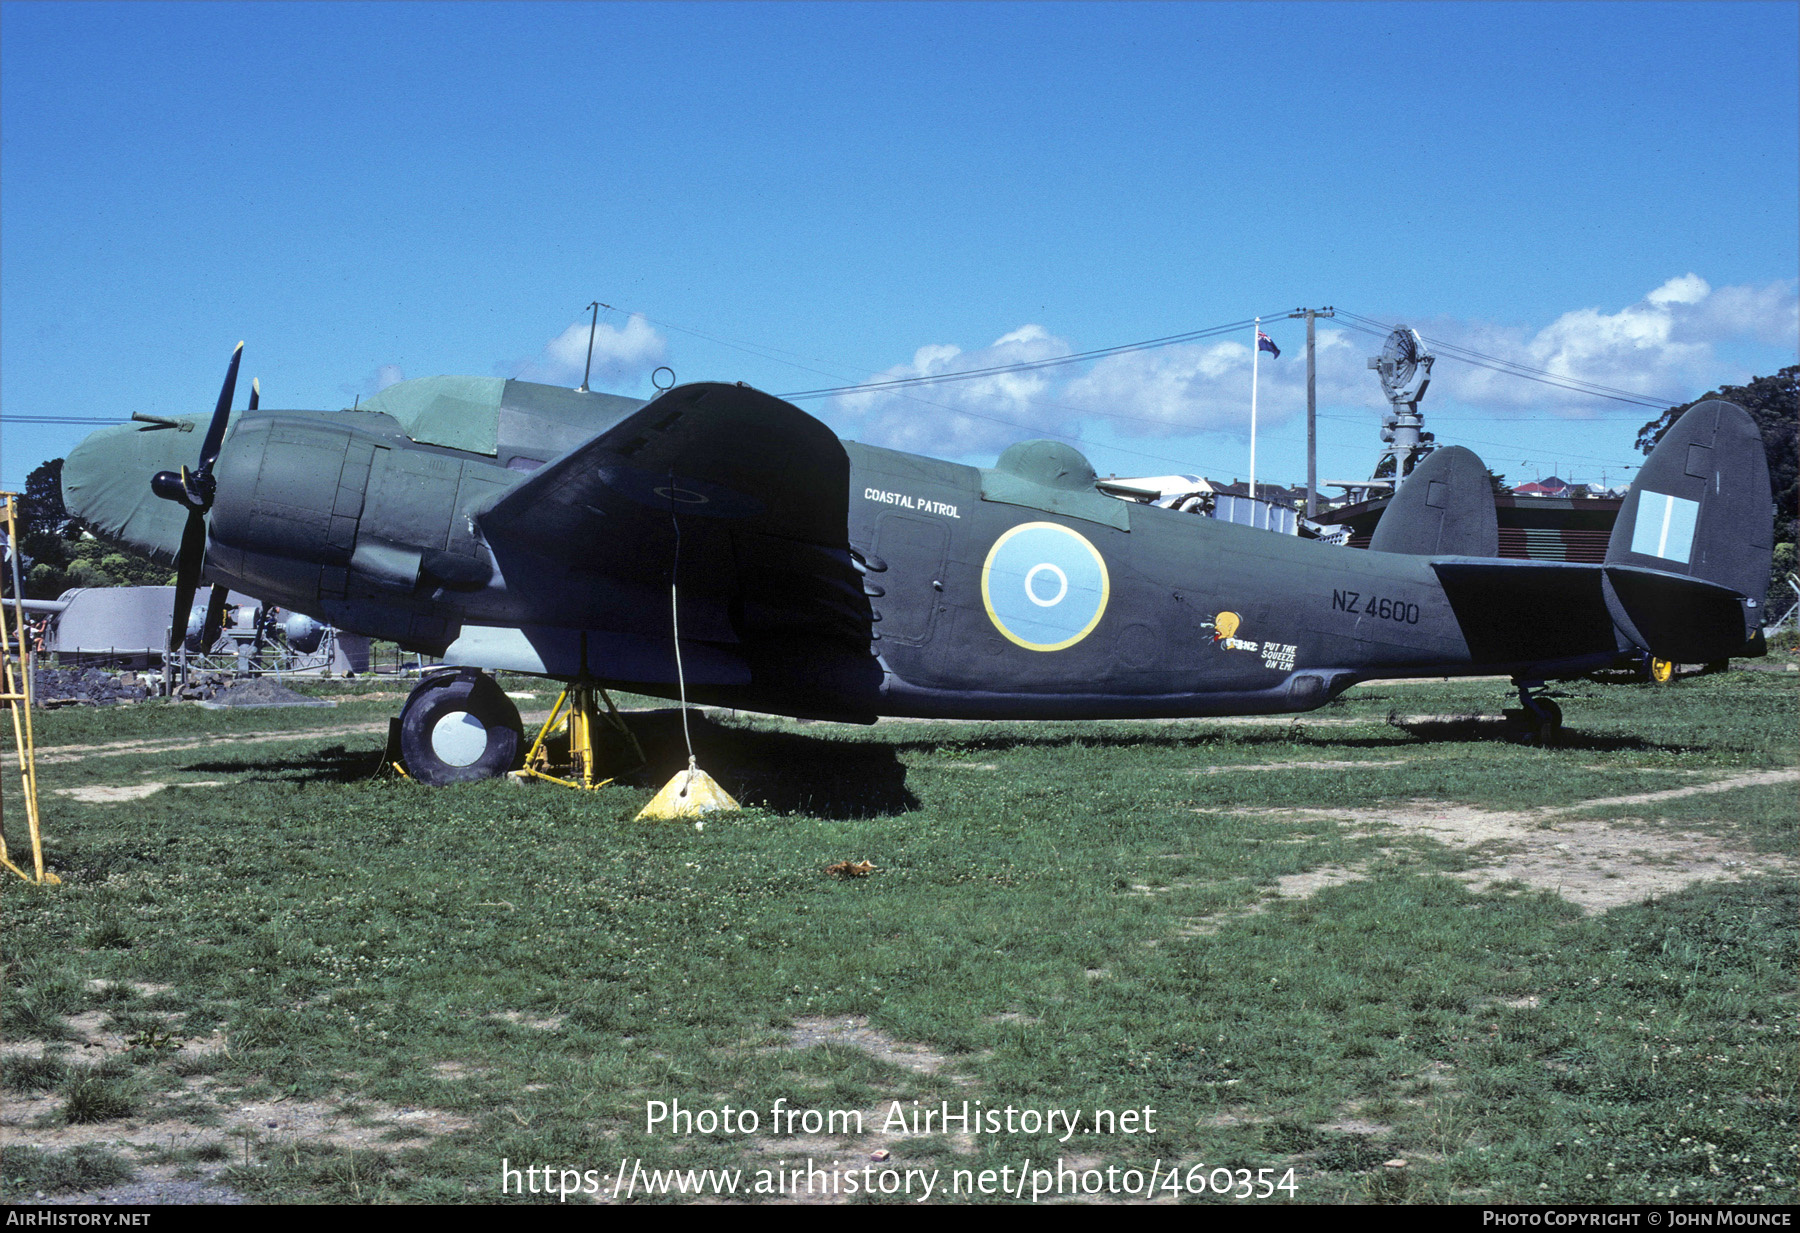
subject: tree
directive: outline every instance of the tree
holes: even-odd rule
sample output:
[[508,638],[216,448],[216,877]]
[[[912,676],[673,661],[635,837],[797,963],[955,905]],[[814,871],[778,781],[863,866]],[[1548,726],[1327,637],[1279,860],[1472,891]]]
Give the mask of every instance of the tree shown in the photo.
[[[129,547],[93,534],[67,512],[61,493],[62,458],[46,461],[27,475],[26,491],[20,505],[20,535],[25,594],[30,598],[55,598],[68,588],[137,585],[169,585],[174,580],[168,567]],[[10,575],[5,584],[10,589]]]
[[1723,399],[1743,407],[1752,417],[1762,433],[1776,505],[1776,542],[1796,540],[1796,519],[1800,517],[1800,366],[1789,366],[1773,376],[1754,378],[1747,386],[1723,386],[1690,403],[1674,407],[1640,429],[1635,444],[1647,456],[1683,412],[1702,400]]
[[21,505],[21,538],[28,538],[36,533],[61,534],[70,519],[62,498],[61,487],[62,458],[57,458],[44,463],[29,473]]
[[1647,455],[1686,410],[1699,402],[1719,398],[1742,406],[1751,416],[1762,434],[1775,503],[1774,521],[1775,563],[1768,597],[1777,612],[1793,600],[1784,580],[1796,561],[1796,541],[1800,539],[1800,366],[1790,366],[1769,377],[1756,377],[1746,386],[1723,386],[1690,403],[1674,407],[1639,430],[1636,445]]

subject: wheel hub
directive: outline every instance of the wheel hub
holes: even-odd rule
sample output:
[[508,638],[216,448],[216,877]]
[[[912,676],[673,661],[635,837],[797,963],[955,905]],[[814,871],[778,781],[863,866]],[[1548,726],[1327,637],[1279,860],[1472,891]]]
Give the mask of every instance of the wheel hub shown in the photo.
[[479,718],[467,711],[453,711],[441,717],[432,728],[431,741],[433,753],[445,764],[456,767],[467,767],[480,759],[488,747],[488,730]]

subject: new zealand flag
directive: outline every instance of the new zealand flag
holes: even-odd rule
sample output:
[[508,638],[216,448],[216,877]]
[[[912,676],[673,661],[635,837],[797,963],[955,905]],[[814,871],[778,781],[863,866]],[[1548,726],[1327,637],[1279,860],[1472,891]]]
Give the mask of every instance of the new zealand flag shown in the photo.
[[1280,354],[1279,349],[1267,335],[1257,330],[1257,343],[1259,350],[1268,352],[1278,358]]

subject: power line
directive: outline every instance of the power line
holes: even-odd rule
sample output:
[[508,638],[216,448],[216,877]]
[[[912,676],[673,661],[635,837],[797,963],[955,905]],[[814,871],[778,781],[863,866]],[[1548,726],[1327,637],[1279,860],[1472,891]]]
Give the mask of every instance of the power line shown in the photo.
[[[1476,366],[1587,395],[1660,410],[1678,404],[1680,400],[1658,400],[1650,396],[1552,372],[1481,352],[1438,338],[1425,337],[1434,353]],[[1348,319],[1348,327],[1379,336],[1388,334],[1398,327],[1340,309],[1338,315]]]
[[[1065,356],[952,372],[799,391],[778,395],[789,400],[866,391],[883,390],[924,406],[1090,447],[1099,444],[1074,435],[988,413],[905,394],[907,388],[994,375],[1030,371],[1189,342],[1249,328],[1256,318],[1243,320],[1148,340],[1094,349]],[[1477,357],[1464,361],[1481,366],[1510,365],[1502,371],[1582,392],[1599,392],[1603,396],[1647,406],[1661,406],[1629,392],[1565,378],[1542,370],[1512,371],[1526,367],[1432,339],[1438,349]],[[1026,403],[1033,408],[1154,425],[1178,432],[1203,433],[1219,429],[1184,425],[1166,419],[1077,406],[1031,397]],[[748,344],[736,343],[639,313],[632,313],[656,325],[821,375],[837,375],[778,357],[792,354]],[[1349,328],[1384,337],[1395,327],[1339,309]],[[1191,461],[1110,444],[1101,447],[1160,463],[1193,465]],[[1616,459],[1557,451],[1554,458],[1622,466]],[[1516,444],[1464,437],[1470,442],[1512,452]],[[1326,414],[1322,417],[1354,424],[1363,422],[1357,417]],[[1286,315],[1274,312],[1262,315],[1266,318]],[[629,311],[601,303],[615,311]],[[836,366],[835,361],[816,360]]]
[[[1216,336],[1251,327],[1257,318],[1248,319],[1160,338],[1090,350],[1059,357],[936,374],[800,391],[778,395],[786,400],[964,380],[989,375],[1029,371],[1081,362],[1103,357],[1169,346]],[[1265,316],[1273,317],[1281,314],[1271,313]]]

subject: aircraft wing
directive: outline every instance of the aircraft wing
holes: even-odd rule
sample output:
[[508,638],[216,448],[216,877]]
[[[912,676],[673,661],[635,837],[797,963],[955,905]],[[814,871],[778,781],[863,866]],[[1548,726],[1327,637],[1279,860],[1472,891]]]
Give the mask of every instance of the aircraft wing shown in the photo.
[[644,633],[668,630],[668,588],[673,577],[680,585],[682,638],[737,645],[754,661],[757,642],[830,639],[839,652],[869,653],[869,606],[847,542],[849,459],[834,432],[799,408],[746,386],[707,383],[674,388],[599,435],[546,464],[474,516],[502,562],[520,550],[568,569],[564,591],[572,623]]
[[835,545],[845,543],[849,462],[836,435],[822,423],[791,404],[746,386],[702,383],[672,389],[605,432],[552,461],[497,498],[478,518],[487,534],[540,542],[564,550],[573,546],[570,536],[585,538],[600,530],[600,519],[693,526],[728,524],[740,531]]

